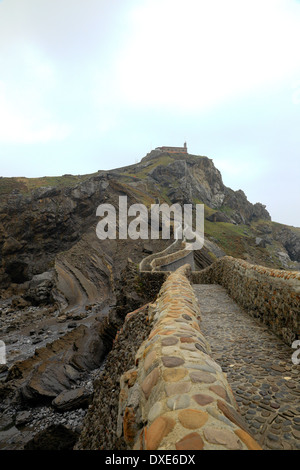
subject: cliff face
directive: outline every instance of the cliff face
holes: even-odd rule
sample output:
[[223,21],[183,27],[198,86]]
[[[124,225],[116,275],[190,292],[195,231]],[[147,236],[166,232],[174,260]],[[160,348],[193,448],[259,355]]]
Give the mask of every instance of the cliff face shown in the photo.
[[[32,296],[34,288],[46,281],[56,281],[58,289],[56,293],[58,299],[62,300],[61,294],[65,295],[67,301],[76,304],[85,297],[88,302],[106,298],[113,292],[115,279],[125,264],[129,255],[138,262],[142,256],[145,243],[140,241],[124,240],[125,241],[105,240],[100,242],[96,235],[96,210],[99,204],[106,203],[117,205],[119,195],[127,195],[129,205],[140,201],[130,192],[130,188],[120,185],[106,174],[101,174],[93,177],[75,187],[57,188],[46,187],[38,188],[26,195],[18,191],[2,195],[0,206],[0,247],[1,251],[0,288],[18,287],[20,291],[30,291]],[[49,273],[43,277],[39,277],[40,273]],[[155,243],[160,248],[161,242]],[[35,301],[39,300],[37,295]]]
[[156,183],[167,189],[166,193],[172,202],[192,203],[196,200],[204,203],[211,208],[218,209],[228,208],[232,211],[231,216],[231,220],[239,224],[246,224],[258,219],[271,220],[270,215],[263,205],[259,203],[253,205],[248,201],[246,196],[242,190],[234,191],[224,185],[220,171],[215,167],[212,160],[206,157],[199,157],[190,155],[186,158],[179,157],[167,165],[159,165],[149,172],[148,177],[149,182],[152,178]]
[[[290,263],[300,261],[300,234],[288,227],[273,224],[266,208],[261,203],[251,204],[242,190],[234,191],[224,185],[221,174],[215,167],[212,160],[206,157],[187,155],[174,155],[153,151],[136,164],[106,172],[101,171],[80,181],[64,177],[55,186],[37,187],[28,191],[29,184],[21,186],[16,177],[15,183],[10,179],[10,190],[6,189],[6,178],[0,179],[0,248],[1,252],[0,277],[0,288],[16,288],[27,292],[27,301],[38,303],[47,298],[47,285],[53,288],[53,282],[57,288],[53,291],[55,298],[64,305],[85,304],[108,297],[113,291],[114,281],[130,256],[136,263],[140,261],[145,250],[156,251],[167,245],[169,241],[115,240],[98,241],[95,231],[97,221],[96,210],[99,204],[109,203],[117,207],[119,195],[128,195],[128,204],[143,203],[148,207],[155,202],[205,204],[205,235],[227,254],[270,266],[294,268]],[[42,285],[40,296],[37,287]],[[44,278],[36,277],[46,272]]]
[[67,250],[78,241],[86,230],[94,222],[95,208],[97,201],[103,200],[103,193],[109,184],[101,179],[97,181],[91,180],[74,188],[59,189],[55,187],[41,187],[28,194],[23,194],[18,191],[2,196],[0,206],[2,265],[2,281],[21,283],[30,279],[33,275],[47,270],[53,261],[56,254]]
[[300,230],[273,222],[269,213],[264,205],[258,202],[254,204],[250,203],[242,190],[234,191],[224,185],[221,174],[214,164],[212,160],[206,157],[190,155],[172,155],[154,150],[142,159],[140,163],[119,169],[112,172],[121,181],[152,195],[161,202],[165,201],[169,203],[205,203],[205,235],[206,241],[212,241],[228,255],[239,257],[255,264],[262,264],[270,267],[300,270],[299,257]]
[[[138,264],[148,255],[165,250],[174,240],[130,240],[98,240],[96,233],[98,218],[95,211],[100,204],[107,203],[118,209],[120,196],[127,196],[128,207],[135,203],[142,203],[150,210],[151,203],[205,204],[205,247],[194,254],[195,265],[202,268],[212,261],[225,255],[241,258],[252,263],[277,268],[300,269],[300,230],[274,223],[263,204],[251,204],[242,191],[234,191],[224,185],[220,174],[210,158],[190,155],[173,155],[156,151],[150,153],[137,164],[108,171],[99,171],[95,174],[75,177],[68,175],[57,178],[28,179],[24,178],[0,178],[0,338],[6,344],[7,365],[0,366],[0,418],[14,415],[15,409],[11,410],[12,403],[21,408],[19,393],[25,401],[47,400],[47,407],[54,396],[65,392],[71,385],[78,393],[76,400],[80,398],[82,381],[90,383],[90,376],[86,377],[86,368],[79,366],[82,361],[97,358],[96,367],[101,364],[110,347],[116,332],[127,313],[153,300],[154,292],[147,280],[140,285],[137,270]],[[16,446],[24,446],[23,434],[14,428],[18,442]],[[36,371],[31,375],[33,363]],[[46,366],[49,373],[43,374]]]

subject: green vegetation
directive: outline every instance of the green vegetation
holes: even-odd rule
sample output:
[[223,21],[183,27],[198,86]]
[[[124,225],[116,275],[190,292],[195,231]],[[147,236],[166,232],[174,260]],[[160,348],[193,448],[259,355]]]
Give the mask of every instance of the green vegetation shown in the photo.
[[42,187],[55,187],[59,188],[76,186],[79,183],[94,175],[90,174],[91,175],[70,175],[42,177],[36,178],[14,177],[0,177],[0,194],[10,194],[13,190],[17,190],[24,194],[28,193],[33,190]]
[[299,227],[289,226],[289,228],[299,236],[300,236],[300,229]]
[[277,241],[273,240],[271,245],[268,244],[265,249],[272,263],[272,267],[279,269],[282,268],[282,264],[278,257],[278,252],[282,251],[282,245]]
[[18,190],[21,192],[27,192],[27,185],[20,179],[22,178],[17,178],[1,177],[0,180],[0,194],[8,194],[12,192],[14,190]]
[[222,212],[227,215],[230,216],[234,213],[234,210],[228,206],[223,206],[218,210],[221,212]]
[[146,167],[138,169],[140,168],[137,165],[137,171],[133,172],[129,168],[128,170],[124,170],[124,174],[128,176],[130,176],[134,178],[145,179],[151,170],[160,165],[166,166],[170,163],[174,161],[175,160],[168,155],[164,155],[152,160],[154,161],[152,163]]
[[242,257],[245,251],[245,246],[242,240],[249,238],[245,232],[248,227],[244,225],[235,225],[230,223],[220,222],[211,222],[205,219],[204,230],[205,234],[208,238],[212,237],[227,254],[233,256],[238,257]]
[[298,227],[291,226],[282,224],[277,222],[271,222],[272,226],[277,229],[282,229],[286,227],[288,228],[297,235],[299,236],[300,234],[300,228]]
[[127,185],[127,184],[123,182],[119,184],[121,184],[127,192],[133,194],[137,199],[139,201],[147,207],[149,208],[152,205],[150,204],[154,204],[154,198],[150,195],[139,189],[132,186]]

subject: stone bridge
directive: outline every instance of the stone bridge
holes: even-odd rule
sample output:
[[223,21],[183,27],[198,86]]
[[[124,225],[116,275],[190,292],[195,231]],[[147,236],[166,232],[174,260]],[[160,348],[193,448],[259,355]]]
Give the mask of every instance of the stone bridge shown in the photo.
[[[297,352],[291,345],[300,346],[300,273],[269,269],[226,256],[211,262],[205,251],[194,256],[181,241],[177,240],[163,252],[146,257],[140,264],[140,282],[152,292],[157,292],[156,300],[127,315],[123,326],[116,338],[114,347],[107,360],[110,385],[106,376],[100,380],[99,392],[89,413],[78,448],[100,449],[113,448],[145,450],[300,450],[300,367],[297,363]],[[107,421],[107,434],[103,433],[103,421]],[[114,426],[113,437],[108,431]],[[193,270],[200,265],[201,271]]]
[[129,448],[156,450],[237,449],[241,450],[276,449],[292,450],[300,448],[300,366],[292,361],[294,351],[291,346],[300,338],[300,274],[252,265],[241,260],[226,256],[198,271],[194,271],[195,265],[194,255],[177,241],[163,252],[146,258],[140,265],[141,275],[145,282],[161,286],[156,302],[149,307],[148,316],[152,331],[138,349],[135,360],[136,366],[122,375],[118,422],[119,435],[123,434]]

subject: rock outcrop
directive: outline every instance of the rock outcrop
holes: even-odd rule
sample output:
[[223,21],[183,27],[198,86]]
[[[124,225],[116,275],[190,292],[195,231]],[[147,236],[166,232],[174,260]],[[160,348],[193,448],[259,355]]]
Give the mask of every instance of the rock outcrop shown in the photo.
[[254,220],[262,219],[271,220],[270,215],[263,204],[257,203],[251,204],[242,190],[234,191],[224,185],[222,179],[221,173],[214,165],[212,160],[206,157],[198,157],[190,155],[187,158],[181,159],[179,157],[169,164],[155,166],[148,174],[148,179],[154,181],[165,188],[169,188],[166,193],[172,202],[189,203],[193,203],[194,200],[198,200],[208,205],[209,207],[219,209],[224,207],[228,207],[232,209],[231,218],[237,223],[247,224]]
[[282,244],[286,250],[291,260],[300,262],[300,231],[294,231],[290,228],[285,226],[280,226],[280,224],[274,232],[274,238]]
[[[189,268],[187,264],[171,274],[162,286],[156,302],[127,315],[124,325],[108,358],[109,366],[99,378],[92,406],[90,408],[76,449],[95,450],[126,449],[143,450],[196,450],[231,449],[242,450],[253,449],[257,450],[261,448],[250,435],[246,424],[240,414],[231,389],[219,365],[210,358],[210,347],[201,333],[199,325],[201,318],[198,304],[189,281]],[[130,349],[130,359],[126,365],[121,357],[119,370],[110,358],[127,354]],[[129,342],[134,326],[137,340],[133,344]]]
[[[190,155],[172,155],[151,151],[140,163],[79,178],[64,176],[58,185],[39,187],[10,179],[8,186],[16,188],[7,191],[5,178],[0,179],[0,334],[6,345],[7,364],[0,368],[0,410],[8,439],[17,449],[24,445],[21,429],[25,422],[34,423],[33,415],[38,416],[39,411],[32,411],[37,406],[42,408],[44,413],[52,417],[46,423],[58,425],[52,413],[68,413],[79,408],[84,413],[93,395],[92,386],[85,387],[93,373],[102,367],[105,357],[114,376],[103,375],[100,379],[102,390],[95,398],[97,405],[105,398],[104,417],[112,425],[116,417],[114,408],[118,395],[118,380],[128,367],[134,366],[137,349],[149,334],[148,302],[152,303],[170,267],[181,261],[170,248],[172,240],[109,240],[98,240],[96,233],[96,208],[104,202],[118,208],[119,196],[127,196],[129,205],[142,202],[149,211],[152,203],[205,204],[206,221],[205,244],[204,249],[189,254],[191,263],[195,269],[209,268],[215,260],[229,254],[271,267],[296,269],[300,260],[299,231],[272,222],[266,208],[261,203],[251,204],[242,191],[233,191],[224,185],[220,174],[210,158]],[[102,447],[118,445],[120,449],[127,448],[126,439],[120,435],[116,442],[116,435],[103,439],[103,423],[97,422],[93,444]],[[153,273],[147,270],[139,276],[137,272],[139,263],[147,254],[149,265],[156,260],[157,253],[167,254],[171,256],[157,264],[156,269],[165,267],[166,271]],[[33,447],[43,446],[47,435],[42,433],[36,441],[28,439]],[[124,318],[130,311],[135,311],[135,315],[127,317],[123,327]],[[289,327],[285,338],[292,338]],[[75,419],[74,430],[80,421]],[[131,433],[130,425],[124,434]]]
[[[0,289],[10,289],[10,294],[22,295],[26,292],[26,300],[35,305],[57,302],[61,309],[80,304],[84,309],[87,304],[97,301],[102,302],[114,292],[114,282],[129,256],[137,263],[142,256],[145,244],[140,240],[130,241],[98,240],[95,231],[97,221],[96,210],[99,204],[109,203],[117,208],[119,195],[128,195],[128,204],[141,203],[148,205],[157,202],[189,204],[203,203],[213,211],[206,218],[215,224],[224,223],[249,226],[258,221],[270,222],[270,215],[263,204],[251,204],[242,190],[234,191],[224,185],[221,174],[211,159],[203,156],[185,155],[172,155],[165,153],[152,152],[136,164],[110,171],[100,171],[75,185],[72,178],[62,178],[65,186],[50,187],[39,187],[30,191],[16,180],[16,190],[6,192],[2,190],[0,205]],[[283,231],[277,230],[269,235],[270,244],[275,240],[282,245],[276,252],[287,252],[292,262],[300,260],[299,235],[283,227]],[[152,240],[147,249],[155,252],[169,244]],[[253,257],[250,239],[244,250]],[[272,263],[270,255],[266,255],[262,261]],[[277,263],[281,264],[281,257],[276,255]],[[260,254],[257,250],[257,260]]]

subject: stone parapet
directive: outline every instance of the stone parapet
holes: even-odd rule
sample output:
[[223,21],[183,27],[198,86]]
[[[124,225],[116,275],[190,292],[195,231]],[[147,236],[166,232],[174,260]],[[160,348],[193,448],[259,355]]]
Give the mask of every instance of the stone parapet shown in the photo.
[[156,301],[148,307],[148,319],[151,323],[152,329],[149,335],[139,348],[135,360],[135,367],[121,375],[117,434],[124,437],[128,449],[143,450],[257,450],[261,448],[251,436],[244,421],[239,412],[238,407],[226,377],[221,368],[210,356],[210,346],[200,330],[201,317],[198,303],[189,280],[191,276],[190,265],[184,265],[171,274],[163,284]]
[[230,296],[243,308],[250,314],[256,318],[258,318],[265,324],[287,344],[291,345],[294,340],[300,338],[300,272],[288,271],[272,269],[257,265],[253,265],[240,259],[227,256],[218,260],[208,267],[201,271],[192,273],[194,284],[219,284],[226,288]]
[[182,240],[178,239],[177,238],[174,242],[162,251],[158,253],[156,253],[149,255],[140,262],[139,268],[141,272],[147,271],[151,271],[153,270],[153,266],[151,265],[152,261],[160,257],[166,256],[181,250],[185,248],[185,244]]
[[151,263],[152,271],[167,271],[169,272],[174,271],[181,266],[188,264],[190,265],[193,271],[195,267],[194,260],[194,252],[190,250],[184,249],[173,253],[159,258],[155,258]]

